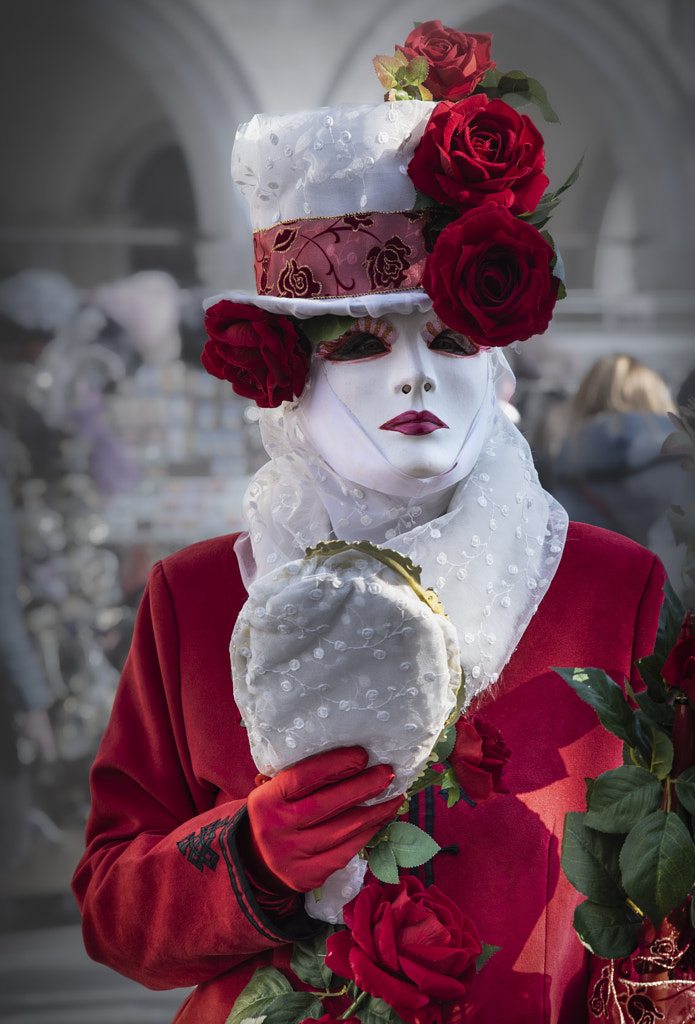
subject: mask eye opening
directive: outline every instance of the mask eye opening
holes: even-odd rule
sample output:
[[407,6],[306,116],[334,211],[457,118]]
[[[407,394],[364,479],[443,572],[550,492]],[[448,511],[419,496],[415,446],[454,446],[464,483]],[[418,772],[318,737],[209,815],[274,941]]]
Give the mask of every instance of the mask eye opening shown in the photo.
[[[385,354],[391,350],[391,338],[393,334],[393,329],[387,321],[369,316],[359,318],[342,334],[338,338],[321,343],[316,351],[319,358],[331,361],[347,361],[370,358]],[[350,356],[346,351],[348,343],[354,338],[375,339],[382,343],[379,351],[376,346],[372,346],[375,350],[368,354]],[[341,349],[344,354],[340,355]]]

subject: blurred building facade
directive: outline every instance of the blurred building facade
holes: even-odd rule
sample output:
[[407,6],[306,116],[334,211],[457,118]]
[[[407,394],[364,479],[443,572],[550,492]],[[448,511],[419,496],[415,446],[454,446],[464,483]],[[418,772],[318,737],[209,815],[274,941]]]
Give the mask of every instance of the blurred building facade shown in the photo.
[[695,7],[690,0],[443,0],[436,9],[415,0],[254,0],[0,0],[0,74],[5,102],[0,118],[5,143],[0,192],[0,273],[35,265],[61,270],[82,289],[153,266],[169,271],[183,287],[210,294],[230,286],[253,287],[247,214],[229,178],[229,157],[235,126],[260,110],[280,112],[306,106],[378,100],[381,89],[370,64],[375,53],[391,53],[416,21],[432,16],[463,30],[494,32],[493,53],[500,69],[520,68],[543,83],[563,123],[544,127],[550,183],[557,188],[584,154],[583,170],[551,226],[565,261],[570,295],[558,308],[548,337],[528,344],[526,353],[574,384],[597,355],[626,349],[663,374],[675,390],[690,368],[695,316],[695,127],[691,114],[695,93]]

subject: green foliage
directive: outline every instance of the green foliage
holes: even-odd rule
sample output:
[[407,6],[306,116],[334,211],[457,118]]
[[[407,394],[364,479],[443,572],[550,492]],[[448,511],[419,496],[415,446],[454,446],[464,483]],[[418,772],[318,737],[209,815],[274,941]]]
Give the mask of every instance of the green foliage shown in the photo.
[[423,85],[428,74],[429,66],[427,60],[424,56],[416,56],[409,60],[401,51],[396,51],[393,56],[379,55],[373,59],[373,64],[378,77],[382,85],[387,91],[387,100],[406,100],[410,99],[425,100],[432,100],[432,93]]
[[480,971],[482,968],[493,955],[501,949],[501,947],[488,944],[483,942],[482,945],[482,951],[475,961],[476,965],[476,970]]
[[561,865],[569,881],[588,899],[575,910],[574,926],[581,940],[596,954],[607,958],[628,957],[636,948],[640,923],[646,915],[657,930],[666,916],[689,899],[695,885],[695,843],[693,837],[693,817],[695,813],[695,765],[673,778],[674,749],[671,735],[674,721],[673,694],[660,672],[677,639],[685,612],[676,594],[667,582],[653,652],[636,663],[646,689],[635,693],[626,680],[626,696],[604,671],[597,669],[555,669],[580,697],[596,711],[602,726],[622,740],[624,765],[587,780],[587,811],[566,814]]
[[692,815],[695,815],[695,767],[691,767],[686,770],[676,779],[675,784],[676,793],[681,805]]
[[440,777],[440,786],[442,793],[446,795],[447,807],[451,808],[462,798],[466,799],[468,803],[473,803],[463,792],[460,786],[454,770],[449,766]]
[[[582,156],[578,163],[563,184],[555,191],[547,191],[541,198],[535,209],[518,215],[520,219],[527,221],[539,230],[547,224],[553,212],[560,202],[562,195],[577,181],[585,157]],[[562,279],[564,284],[564,275]]]
[[620,852],[624,837],[603,833],[589,827],[586,822],[586,815],[581,812],[567,812],[565,819],[561,858],[561,866],[567,878],[578,891],[593,901],[609,907],[619,907],[624,904],[626,895],[621,882],[619,860]]
[[586,899],[575,908],[573,924],[580,939],[594,954],[607,959],[628,957],[634,950],[637,943],[637,937],[642,919],[626,902],[619,907],[606,907]]
[[663,787],[653,773],[638,766],[624,766],[604,773],[596,779],[592,791],[589,808],[585,821],[589,828],[612,834],[627,834],[630,830],[641,818],[660,807],[663,795]]
[[386,884],[397,884],[399,879],[398,869],[393,848],[386,842],[380,842],[370,849],[368,859],[368,866],[374,876]]
[[594,708],[602,725],[640,753],[647,763],[651,764],[652,752],[652,737],[645,730],[643,720],[633,711],[620,688],[608,675],[605,671],[595,668],[575,669],[556,668],[556,670],[584,701]]
[[623,883],[629,896],[647,915],[657,927],[668,913],[686,899],[695,881],[695,845],[689,830],[675,813],[659,810],[649,815],[635,825],[626,838],[620,856],[620,865]]
[[335,340],[343,335],[355,322],[355,318],[330,314],[325,314],[321,316],[311,317],[305,320],[298,321],[299,328],[312,345],[317,346],[324,342]]
[[369,996],[365,999],[360,1001],[354,1009],[353,1013],[364,1024],[403,1024],[402,1018],[384,1001],[374,996]]
[[427,862],[441,849],[433,838],[412,823],[397,820],[390,823],[378,832],[372,841],[375,844],[369,855],[369,867],[373,874],[383,882],[398,883],[398,867],[409,868],[417,867]]
[[300,942],[296,941],[293,945],[290,967],[300,980],[316,989],[326,989],[330,986],[333,976],[331,970],[327,968],[325,962],[326,938],[338,929],[330,924],[326,929],[313,938]]
[[241,1024],[252,1021],[256,1024],[299,1024],[308,1017],[320,1017],[323,1013],[323,1007],[318,998],[310,993],[302,992],[294,992],[290,983],[279,971],[271,967],[264,967],[256,970],[250,981],[238,996],[225,1024]]
[[505,73],[492,69],[487,71],[483,81],[476,91],[485,93],[489,99],[499,98],[504,100],[511,106],[517,107],[529,102],[534,104],[538,107],[546,121],[550,123],[559,123],[559,118],[549,103],[546,91],[542,85],[536,80],[527,76],[523,71],[515,70]]

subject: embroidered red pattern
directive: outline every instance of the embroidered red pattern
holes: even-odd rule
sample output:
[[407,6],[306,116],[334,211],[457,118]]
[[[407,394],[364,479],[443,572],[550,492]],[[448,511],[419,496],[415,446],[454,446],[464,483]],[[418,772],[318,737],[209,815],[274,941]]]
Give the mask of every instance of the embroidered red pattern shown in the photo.
[[428,249],[430,210],[401,212],[351,214],[330,218],[314,218],[284,222],[254,234],[255,274],[259,294],[293,298],[325,298],[345,295],[420,289]]

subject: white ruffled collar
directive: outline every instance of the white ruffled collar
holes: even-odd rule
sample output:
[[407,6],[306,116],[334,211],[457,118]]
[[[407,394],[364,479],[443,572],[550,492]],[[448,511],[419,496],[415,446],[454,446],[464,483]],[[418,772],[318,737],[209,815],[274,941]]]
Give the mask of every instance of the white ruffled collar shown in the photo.
[[[334,472],[306,438],[299,403],[261,412],[264,443],[272,459],[257,472],[244,497],[243,514],[249,531],[238,539],[236,549],[245,585],[281,564],[302,556],[307,548],[335,536],[347,540],[368,539],[408,555],[422,570],[423,585],[435,588],[458,632],[468,700],[497,680],[544,595],[560,562],[569,521],[566,512],[540,485],[528,444],[497,403],[493,387],[489,412],[476,422],[483,424],[471,464],[442,487],[416,488],[416,495],[391,494],[348,481]],[[490,352],[496,382],[510,373],[503,355]]]

